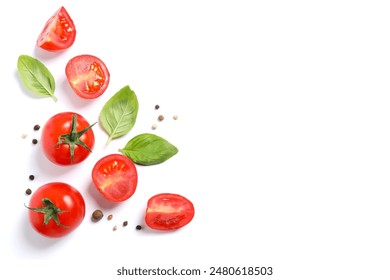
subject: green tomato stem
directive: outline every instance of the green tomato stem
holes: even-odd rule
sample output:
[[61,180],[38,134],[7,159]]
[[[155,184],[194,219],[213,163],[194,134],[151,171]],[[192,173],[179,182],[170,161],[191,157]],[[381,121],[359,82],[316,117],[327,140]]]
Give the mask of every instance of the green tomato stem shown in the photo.
[[95,121],[95,123],[80,131],[77,131],[77,115],[73,113],[72,118],[72,123],[71,130],[69,134],[64,134],[59,136],[56,145],[67,144],[69,145],[69,147],[71,163],[73,163],[74,157],[74,152],[76,145],[82,146],[90,152],[92,153],[92,150],[81,140],[80,139],[81,136],[89,130],[97,123]]
[[50,220],[54,220],[57,226],[64,227],[69,227],[67,226],[62,224],[59,220],[59,214],[66,212],[70,212],[68,211],[62,210],[55,205],[49,198],[43,198],[42,201],[42,207],[40,208],[35,208],[26,206],[27,209],[44,214],[44,225],[48,224]]

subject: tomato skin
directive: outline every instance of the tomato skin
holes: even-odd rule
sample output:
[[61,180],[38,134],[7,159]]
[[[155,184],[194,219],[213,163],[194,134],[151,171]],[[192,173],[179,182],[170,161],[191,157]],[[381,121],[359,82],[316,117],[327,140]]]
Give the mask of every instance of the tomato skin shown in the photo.
[[192,221],[195,213],[194,207],[191,201],[181,195],[169,193],[162,193],[156,195],[152,197],[148,200],[145,218],[145,221],[148,226],[153,229],[165,231],[171,230],[175,230],[183,227]]
[[121,154],[112,154],[105,156],[98,161],[93,168],[92,173],[92,180],[96,188],[103,197],[109,201],[114,202],[121,202],[127,200],[135,193],[138,181],[138,176],[136,167],[132,160]]
[[33,210],[29,210],[29,221],[33,228],[39,233],[47,237],[58,238],[67,235],[76,229],[82,222],[85,216],[85,202],[83,197],[77,189],[68,184],[60,182],[52,182],[39,187],[32,195],[29,204],[29,208],[38,208],[42,207],[42,199],[48,198],[53,202],[56,207],[60,208],[63,212],[58,214],[59,221],[63,226],[58,226],[52,218],[45,226],[44,219],[45,214]]
[[54,13],[46,23],[37,40],[37,46],[47,51],[56,52],[65,50],[71,47],[75,41],[76,35],[76,29],[72,19],[65,8],[61,7]]
[[[89,156],[91,152],[86,149],[86,148],[79,145],[75,145],[74,150],[74,156],[72,161],[71,154],[71,150],[70,145],[64,143],[57,145],[60,135],[69,134],[72,128],[72,117],[75,113],[77,117],[77,123],[76,128],[78,132],[90,126],[87,120],[79,114],[72,112],[62,112],[53,116],[47,121],[42,130],[41,141],[41,145],[43,152],[48,159],[52,162],[59,165],[71,165],[79,163],[85,160]],[[92,150],[95,143],[95,137],[92,129],[90,129],[82,135],[79,139],[87,145]]]
[[76,56],[69,60],[66,66],[65,71],[66,76],[69,83],[71,87],[76,94],[82,98],[87,99],[94,99],[102,95],[106,90],[109,84],[110,78],[110,74],[104,62],[96,56],[84,54],[82,55]]

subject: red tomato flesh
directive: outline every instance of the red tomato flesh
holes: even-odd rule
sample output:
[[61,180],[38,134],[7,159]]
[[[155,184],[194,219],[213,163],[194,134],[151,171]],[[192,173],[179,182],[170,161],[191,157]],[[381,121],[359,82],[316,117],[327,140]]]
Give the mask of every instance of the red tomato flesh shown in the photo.
[[46,23],[44,27],[37,40],[37,46],[45,50],[54,52],[61,51],[65,50],[72,46],[75,40],[76,36],[76,30],[73,21],[64,7],[62,7],[56,11]]
[[194,216],[195,210],[193,205],[191,201],[181,195],[169,193],[163,193],[155,195],[148,200],[145,218],[145,222],[150,228],[158,230],[173,230],[181,228],[191,222]]
[[[37,232],[47,237],[62,237],[74,231],[82,222],[85,216],[85,202],[80,192],[70,185],[60,182],[54,182],[43,185],[32,194],[29,205],[29,219],[32,226]],[[48,201],[52,202],[54,206],[58,208],[57,221],[53,218],[48,219],[52,212],[46,215],[43,211],[43,207],[49,203],[44,204],[43,201]],[[47,220],[47,224],[45,221],[45,215]]]
[[98,97],[102,95],[106,90],[109,84],[110,74],[106,66],[102,60],[95,56],[89,55],[80,55],[71,59],[67,64],[65,70],[66,75],[69,83],[74,92],[79,96],[86,99],[93,99]]
[[103,196],[103,197],[112,202],[120,202],[129,199],[135,192],[137,186],[138,178],[136,167],[134,163],[126,156],[119,154],[110,154],[100,159],[95,165],[92,171],[92,179],[94,184],[97,189]]

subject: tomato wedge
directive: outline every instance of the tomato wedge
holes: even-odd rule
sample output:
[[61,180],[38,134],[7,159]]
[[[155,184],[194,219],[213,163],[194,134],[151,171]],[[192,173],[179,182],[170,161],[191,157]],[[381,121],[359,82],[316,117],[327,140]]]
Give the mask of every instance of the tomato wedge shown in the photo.
[[86,99],[93,99],[98,97],[102,95],[108,87],[110,78],[110,74],[104,62],[96,56],[90,55],[84,54],[86,55],[80,55],[73,58],[67,63],[65,71],[68,81],[74,92],[79,96]]
[[158,230],[173,230],[181,228],[191,222],[194,216],[195,210],[193,205],[191,201],[181,195],[169,193],[163,193],[155,195],[148,200],[145,218],[145,222],[150,228]]
[[62,51],[67,49],[72,46],[75,40],[76,36],[76,29],[72,19],[64,7],[61,7],[56,11],[46,23],[37,40],[37,46],[45,50],[55,52]]
[[127,157],[121,154],[110,154],[100,159],[93,168],[92,173],[92,179],[94,184],[97,189],[103,196],[103,197],[112,202],[121,202],[130,198],[134,193],[137,187],[138,177],[135,164]]

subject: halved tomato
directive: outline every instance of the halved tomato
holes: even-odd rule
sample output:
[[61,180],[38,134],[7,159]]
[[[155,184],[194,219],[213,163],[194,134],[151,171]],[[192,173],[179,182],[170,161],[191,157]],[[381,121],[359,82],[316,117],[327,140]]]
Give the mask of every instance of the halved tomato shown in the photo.
[[191,222],[194,216],[195,210],[193,205],[191,201],[181,195],[169,193],[162,193],[156,195],[152,197],[148,200],[145,218],[145,222],[150,228],[158,230],[173,230],[178,229],[186,225]]
[[37,46],[45,50],[54,52],[61,51],[67,49],[72,46],[75,40],[76,36],[76,30],[73,21],[64,7],[61,7],[56,11],[46,23],[44,27],[37,40]]
[[73,58],[67,63],[65,71],[68,81],[74,92],[79,96],[86,99],[93,99],[98,97],[102,95],[108,87],[110,78],[110,74],[104,62],[96,56],[90,55],[80,55]]
[[134,194],[137,186],[138,178],[136,167],[134,163],[126,156],[119,154],[110,154],[100,159],[93,168],[92,173],[92,179],[95,186],[100,193],[108,200],[114,202],[121,202],[126,200]]

